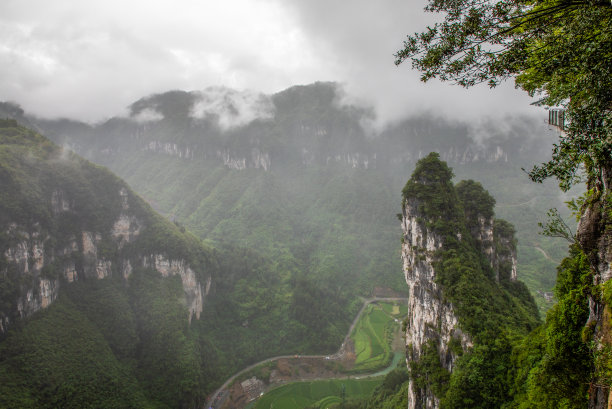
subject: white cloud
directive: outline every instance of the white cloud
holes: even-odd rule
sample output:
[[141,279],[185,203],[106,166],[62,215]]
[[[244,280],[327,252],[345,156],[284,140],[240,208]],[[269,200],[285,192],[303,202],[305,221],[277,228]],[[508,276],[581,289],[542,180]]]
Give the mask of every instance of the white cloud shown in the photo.
[[238,91],[223,87],[211,87],[202,92],[197,93],[198,101],[194,106],[191,113],[193,118],[206,118],[211,116],[215,117],[220,127],[225,130],[247,124],[257,119],[265,119],[272,118],[274,114],[274,106],[270,98],[260,93],[256,93],[251,91]]
[[433,18],[420,11],[425,4],[396,0],[342,2],[325,0],[229,0],[222,2],[191,0],[172,1],[168,0],[89,0],[85,2],[70,0],[3,0],[0,4],[0,100],[17,100],[27,110],[43,116],[66,116],[95,121],[119,113],[132,102],[144,96],[172,89],[198,90],[213,86],[223,86],[270,94],[291,86],[319,81],[337,81],[344,84],[347,101],[370,105],[376,108],[378,126],[423,109],[456,117],[471,118],[486,114],[524,111],[529,100],[509,85],[494,91],[483,88],[465,90],[445,84],[418,82],[419,74],[410,69],[409,64],[399,67],[393,65],[393,55],[401,46],[405,35],[421,29]]
[[159,121],[164,118],[163,114],[156,110],[152,108],[145,108],[130,118],[140,123],[143,123]]

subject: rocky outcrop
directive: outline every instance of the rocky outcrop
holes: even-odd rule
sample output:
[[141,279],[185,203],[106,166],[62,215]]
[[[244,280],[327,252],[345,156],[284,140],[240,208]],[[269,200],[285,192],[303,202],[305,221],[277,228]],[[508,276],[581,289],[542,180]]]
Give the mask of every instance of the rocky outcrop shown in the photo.
[[143,149],[143,150],[152,152],[171,156],[175,156],[182,159],[194,159],[194,149],[187,146],[182,147],[175,143],[167,142],[162,142],[154,140],[149,142]]
[[[195,272],[186,264],[184,260],[172,260],[161,254],[157,254],[144,258],[143,262],[144,266],[152,268],[160,272],[163,277],[180,275],[186,299],[186,304],[189,311],[189,321],[194,315],[198,320],[203,308],[203,297],[201,285],[197,280]],[[206,292],[208,292],[210,285],[210,279],[206,285]]]
[[[13,287],[14,298],[9,309],[0,310],[0,333],[5,332],[15,320],[25,318],[50,305],[57,299],[61,287],[79,280],[94,279],[104,279],[115,274],[126,279],[131,275],[134,267],[148,267],[156,270],[164,277],[180,275],[190,319],[194,316],[198,319],[203,309],[203,301],[211,286],[212,278],[208,276],[204,285],[204,293],[196,273],[184,259],[171,259],[163,254],[144,254],[125,249],[137,242],[146,225],[130,210],[128,189],[121,188],[118,192],[121,207],[121,211],[108,230],[96,232],[84,230],[75,235],[69,235],[63,238],[52,237],[41,223],[26,224],[10,223],[2,233],[7,239],[8,245],[0,256],[0,273]],[[56,190],[52,194],[49,201],[51,212],[55,218],[67,213],[69,218],[75,215],[79,209],[75,209],[73,203],[65,192]]]
[[224,166],[230,169],[237,170],[243,170],[248,168],[261,169],[268,171],[271,165],[270,155],[268,153],[260,151],[258,148],[252,147],[250,157],[240,155],[227,149],[217,151],[216,156],[223,161]]
[[502,220],[497,220],[493,217],[486,217],[482,215],[477,215],[475,222],[471,223],[470,233],[475,240],[481,251],[485,256],[493,270],[497,282],[501,280],[506,279],[513,281],[517,281],[517,256],[516,241],[514,237],[514,229],[510,224]]
[[[435,281],[436,273],[433,264],[436,251],[442,248],[444,243],[442,239],[426,227],[422,217],[418,210],[418,202],[407,200],[403,208],[402,221],[403,238],[401,249],[401,255],[405,277],[410,292],[408,305],[409,313],[406,324],[406,337],[407,361],[418,361],[423,354],[425,346],[430,340],[435,342],[440,357],[440,361],[446,370],[451,371],[457,358],[457,353],[450,348],[451,341],[458,341],[464,350],[472,345],[470,338],[458,328],[458,320],[452,304],[445,301],[441,290]],[[416,387],[410,379],[409,392],[409,409],[424,408],[422,409],[439,408],[439,400],[429,388],[421,389]]]
[[[406,320],[406,359],[410,370],[408,409],[437,409],[459,357],[474,346],[474,339],[478,339],[480,328],[473,322],[482,320],[484,315],[471,316],[481,311],[490,318],[496,309],[486,310],[491,306],[479,304],[476,310],[466,306],[479,301],[469,298],[476,292],[488,300],[487,292],[503,292],[508,281],[516,280],[516,245],[513,226],[502,220],[494,219],[493,208],[495,201],[479,183],[470,180],[461,182],[455,186],[452,182],[452,171],[436,152],[418,162],[415,171],[403,190],[401,222],[403,231],[401,253],[404,275],[409,288],[408,316]],[[514,308],[508,303],[494,308]]]
[[338,154],[333,156],[327,156],[326,160],[326,164],[335,163],[339,163],[347,165],[355,169],[359,168],[362,169],[376,169],[376,153],[370,155],[357,152],[355,153]]
[[612,314],[612,306],[609,299],[605,297],[605,288],[610,286],[610,280],[612,276],[612,211],[611,207],[612,177],[612,166],[602,167],[600,177],[589,182],[588,188],[592,195],[585,203],[581,213],[581,217],[578,224],[576,238],[581,248],[589,258],[593,280],[593,290],[589,297],[589,315],[586,327],[592,330],[592,347],[594,355],[601,357],[589,390],[589,409],[609,409],[612,402],[612,390],[606,385],[609,381],[607,372],[612,363],[608,352],[612,343],[612,324],[610,318]]
[[489,163],[504,162],[509,162],[509,155],[500,145],[486,146],[475,144],[474,145],[461,149],[454,148],[454,147],[444,152],[439,152],[442,159],[448,162],[459,164],[463,164],[477,162],[485,162]]

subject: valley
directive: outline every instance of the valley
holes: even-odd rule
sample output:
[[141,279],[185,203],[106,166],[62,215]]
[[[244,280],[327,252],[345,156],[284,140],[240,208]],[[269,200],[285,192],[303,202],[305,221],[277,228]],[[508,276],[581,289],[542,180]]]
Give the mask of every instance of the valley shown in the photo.
[[[315,384],[312,394],[303,392],[300,404],[293,400],[288,403],[294,409],[306,407],[323,398],[327,403],[331,395],[321,396],[321,389],[326,390],[322,385],[341,384],[338,380],[330,383],[320,382],[325,379],[345,379],[356,385],[364,382],[370,385],[376,385],[382,381],[381,377],[397,366],[404,356],[404,348],[400,322],[406,315],[405,298],[372,298],[366,300],[351,326],[341,346],[333,355],[299,355],[274,357],[250,366],[239,372],[226,381],[208,400],[207,406],[216,409],[240,409],[244,407],[267,408],[272,406],[279,407],[276,401],[284,396],[296,396],[295,388],[303,389],[303,382],[307,381]],[[366,396],[370,393],[361,393],[350,389],[345,393],[347,397]],[[367,377],[367,381],[358,381]],[[249,403],[257,400],[256,404]]]
[[[7,103],[0,107],[20,121],[40,130],[63,148],[53,148],[60,155],[82,155],[97,163],[83,162],[86,169],[109,169],[126,179],[134,191],[107,187],[103,182],[80,190],[72,180],[80,180],[51,160],[44,162],[53,178],[67,177],[64,188],[51,191],[37,182],[38,169],[24,182],[19,174],[30,172],[27,155],[22,160],[27,166],[15,173],[12,165],[5,166],[18,190],[37,192],[43,219],[49,227],[70,220],[74,208],[83,209],[82,219],[96,221],[99,213],[107,223],[72,227],[73,236],[61,237],[61,246],[39,260],[32,277],[60,268],[57,288],[69,285],[58,307],[85,312],[84,321],[102,329],[99,345],[109,344],[112,354],[105,357],[126,370],[124,376],[136,385],[134,394],[121,397],[137,407],[152,401],[169,405],[173,398],[185,405],[204,405],[206,397],[223,386],[225,403],[241,401],[242,391],[221,385],[235,373],[240,383],[250,380],[242,368],[264,371],[254,378],[274,383],[375,373],[399,358],[400,342],[389,343],[399,324],[387,320],[391,311],[365,310],[363,323],[354,324],[365,299],[409,297],[401,260],[402,230],[398,221],[404,178],[431,148],[455,165],[453,178],[477,178],[496,194],[490,203],[503,216],[516,223],[518,242],[503,261],[536,294],[540,311],[546,311],[553,301],[537,294],[549,294],[553,286],[555,258],[562,253],[563,241],[537,235],[537,220],[547,207],[563,202],[552,185],[533,186],[520,171],[542,150],[549,149],[546,140],[533,139],[521,125],[501,133],[492,127],[490,140],[475,141],[467,125],[426,116],[415,117],[375,135],[367,135],[360,124],[367,115],[359,108],[337,104],[335,83],[320,83],[293,88],[268,97],[275,115],[233,128],[219,128],[214,117],[196,118],[189,116],[199,94],[175,91],[143,98],[132,106],[132,118],[114,118],[96,125],[31,117]],[[105,311],[130,310],[128,321],[112,335],[105,332],[114,326],[88,307],[88,299]],[[19,349],[6,349],[3,370],[9,376],[27,379],[14,363],[21,359]],[[28,381],[12,399],[18,402],[45,400]],[[99,211],[100,193],[131,197],[128,207],[119,200],[108,207],[112,212]],[[146,373],[164,347],[181,359]],[[9,266],[22,262],[12,238],[4,244]],[[111,278],[117,296],[102,299],[106,281],[93,285],[89,280]],[[35,335],[44,330],[25,321],[25,332],[15,330],[13,347],[30,331]],[[162,385],[167,375],[184,386],[169,394]],[[55,298],[36,311],[52,324],[62,318],[45,310]],[[155,281],[158,273],[165,277],[181,277],[183,296],[175,281]],[[144,109],[161,113],[142,123],[137,115]],[[189,309],[185,320],[173,321],[181,304]],[[27,254],[38,254],[39,243],[26,243]],[[52,371],[59,363],[41,358],[43,366]],[[5,231],[16,234],[10,227],[17,216],[8,217]],[[135,216],[127,212],[133,202],[139,211]],[[19,292],[33,291],[26,284],[18,284]],[[19,314],[14,306],[7,322]],[[19,207],[9,203],[9,215]],[[50,259],[60,264],[45,267]],[[153,215],[151,207],[166,216]],[[166,292],[170,299],[156,300]]]

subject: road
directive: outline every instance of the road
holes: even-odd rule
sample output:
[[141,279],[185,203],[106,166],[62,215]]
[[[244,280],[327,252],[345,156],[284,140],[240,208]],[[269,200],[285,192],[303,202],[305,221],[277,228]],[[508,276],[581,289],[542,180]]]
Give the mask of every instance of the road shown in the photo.
[[534,248],[540,252],[545,258],[552,262],[555,262],[543,249],[537,246],[534,246]]
[[[297,355],[283,355],[269,358],[248,366],[227,379],[223,385],[215,391],[206,403],[205,409],[211,408],[213,404],[221,392],[227,388],[236,378],[260,365],[272,362],[281,359],[295,358]],[[344,348],[351,334],[361,315],[369,303],[380,301],[403,301],[407,300],[407,297],[397,297],[393,298],[377,297],[371,297],[373,298],[364,299],[364,303],[351,325],[343,342],[337,352],[331,356],[340,357],[344,350]],[[323,358],[330,355],[298,355],[299,358]]]

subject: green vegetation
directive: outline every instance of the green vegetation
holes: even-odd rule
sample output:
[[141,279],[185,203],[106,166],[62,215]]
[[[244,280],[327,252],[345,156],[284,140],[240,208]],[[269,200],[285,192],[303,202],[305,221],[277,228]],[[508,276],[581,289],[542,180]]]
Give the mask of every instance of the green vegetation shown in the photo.
[[301,408],[323,409],[328,408],[330,404],[341,402],[342,391],[344,387],[346,398],[357,398],[369,396],[375,388],[381,384],[382,379],[377,378],[359,380],[353,379],[342,379],[325,381],[297,382],[271,390],[262,396],[255,404],[254,409],[265,409],[269,408],[282,409],[303,409]]
[[[558,303],[548,312],[544,327],[530,335],[517,350],[519,373],[514,407],[609,407],[611,337],[610,300],[606,295],[612,226],[610,188],[612,181],[612,100],[611,85],[612,37],[609,28],[612,23],[612,5],[604,1],[520,1],[500,0],[492,2],[465,0],[442,2],[431,0],[426,10],[445,14],[444,18],[424,32],[410,36],[396,56],[396,64],[411,58],[414,66],[423,72],[422,80],[437,78],[454,81],[466,87],[485,81],[494,86],[509,77],[514,77],[516,85],[532,95],[544,96],[540,104],[563,107],[565,120],[557,143],[553,146],[551,159],[531,169],[529,177],[539,183],[554,176],[563,192],[584,181],[587,193],[577,201],[571,201],[571,206],[580,222],[575,235],[556,209],[550,209],[548,222],[542,224],[545,235],[563,237],[571,243],[570,254],[559,266],[555,291]],[[546,256],[546,250],[535,247],[541,252]]]
[[522,407],[543,408],[558,407],[587,408],[589,381],[592,376],[595,360],[590,348],[593,332],[587,321],[589,314],[588,300],[583,295],[591,291],[592,277],[587,258],[577,247],[573,246],[569,255],[558,268],[557,284],[555,290],[558,303],[548,312],[545,324],[532,333],[515,347],[512,358],[514,381],[512,389],[515,395],[514,400],[508,407]]
[[408,405],[408,371],[404,368],[397,368],[386,375],[381,384],[377,386],[369,398],[354,398],[348,399],[344,406],[335,406],[334,409],[389,409],[406,408]]
[[387,303],[381,303],[379,304],[369,304],[361,316],[350,337],[354,343],[355,352],[356,356],[355,365],[351,372],[370,372],[388,365],[392,358],[393,354],[391,347],[391,341],[399,326],[395,321],[393,313],[394,307],[397,311],[395,316],[400,317],[400,309],[398,305]]
[[[551,291],[554,285],[554,267],[562,257],[559,241],[539,236],[537,225],[550,205],[561,207],[563,202],[554,186],[534,187],[520,168],[531,166],[550,150],[551,139],[533,137],[537,124],[525,119],[500,125],[499,120],[484,125],[482,131],[487,137],[481,145],[467,125],[431,116],[412,117],[370,139],[360,125],[371,119],[369,112],[354,107],[338,105],[338,84],[316,83],[310,85],[293,87],[270,97],[275,110],[274,118],[223,131],[212,119],[196,119],[188,115],[199,94],[177,91],[149,96],[132,105],[133,114],[147,108],[163,113],[164,119],[143,125],[125,118],[115,118],[94,127],[67,121],[44,121],[39,124],[54,141],[74,147],[81,154],[108,167],[124,178],[157,209],[210,243],[248,248],[276,265],[280,281],[301,272],[340,294],[345,307],[351,305],[357,295],[369,296],[374,287],[388,287],[400,292],[405,290],[398,258],[397,224],[392,216],[396,211],[397,193],[414,167],[415,153],[437,150],[444,156],[453,157],[457,176],[464,179],[477,179],[497,200],[497,214],[517,226],[519,245],[519,275],[532,291]],[[246,170],[235,170],[224,166],[222,157],[245,161]],[[259,152],[269,158],[269,167],[254,169],[254,156]],[[539,296],[538,301],[543,311],[551,305]],[[344,320],[349,320],[352,310],[344,308]],[[291,285],[276,291],[292,291]],[[503,150],[503,157],[498,159],[499,148]]]
[[[472,181],[461,182],[455,188],[451,182],[452,172],[435,152],[420,160],[403,191],[404,201],[416,205],[418,215],[431,233],[442,239],[443,247],[434,253],[434,268],[436,272],[436,283],[441,287],[443,299],[451,302],[457,315],[460,329],[470,334],[475,346],[464,353],[459,345],[460,356],[451,374],[443,368],[438,351],[438,340],[432,339],[422,346],[422,356],[410,363],[410,375],[417,389],[432,391],[441,401],[442,407],[499,407],[509,399],[506,375],[512,350],[512,339],[526,334],[538,325],[538,316],[536,307],[524,284],[509,280],[509,272],[499,271],[499,283],[495,278],[489,261],[485,258],[476,240],[478,217],[493,215],[492,209],[494,201],[481,185]],[[506,247],[514,245],[513,239],[514,229],[506,222],[497,220],[494,224],[494,240],[500,247],[503,239]],[[511,266],[500,265],[500,270]]]
[[153,271],[139,270],[134,272],[128,288],[118,279],[112,278],[72,284],[63,295],[44,312],[37,314],[18,330],[11,331],[0,347],[0,407],[46,408],[61,407],[71,408],[94,407],[139,408],[190,406],[203,401],[201,367],[202,352],[198,351],[196,335],[188,329],[187,314],[181,302],[183,291],[179,278],[163,279]]

